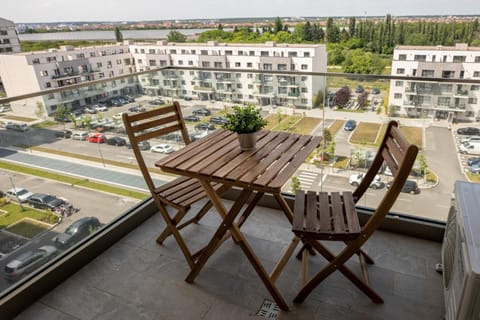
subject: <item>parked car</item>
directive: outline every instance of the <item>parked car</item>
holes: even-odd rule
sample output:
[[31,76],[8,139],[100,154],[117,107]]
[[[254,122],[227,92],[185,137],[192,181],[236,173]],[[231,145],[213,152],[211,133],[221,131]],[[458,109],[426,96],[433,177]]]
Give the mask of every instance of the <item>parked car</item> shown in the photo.
[[145,108],[140,105],[136,106],[135,106],[128,109],[129,112],[139,113],[141,112],[145,112],[146,110],[146,108]]
[[105,101],[106,105],[109,106],[121,106],[122,104],[120,100],[116,97],[111,97],[113,98],[110,98],[106,100]]
[[461,139],[461,143],[478,142],[480,142],[480,136],[467,136],[469,137],[464,137],[466,138]]
[[57,248],[53,246],[49,245],[45,245],[38,248],[34,250],[27,251],[14,258],[5,265],[4,270],[4,274],[6,279],[11,280],[16,280],[31,272],[47,262],[49,260],[57,254]]
[[44,209],[49,209],[53,211],[57,208],[65,204],[65,201],[52,195],[41,193],[35,193],[29,197],[26,202],[31,206],[35,208]]
[[205,108],[198,108],[200,109],[196,109],[191,112],[195,115],[200,116],[207,116],[211,115],[211,114],[210,110],[209,110]]
[[189,96],[185,96],[183,99],[187,101],[191,101],[192,99],[193,98]]
[[200,118],[198,116],[194,115],[187,115],[189,116],[185,116],[184,119],[186,121],[196,122],[200,121]]
[[459,152],[463,154],[469,154],[476,155],[480,155],[480,142],[476,141],[477,142],[466,142],[459,145]]
[[463,127],[465,128],[461,128],[457,129],[457,134],[462,135],[480,135],[480,129],[475,127]]
[[87,106],[83,108],[83,113],[90,114],[96,114],[97,112],[93,107]]
[[[356,186],[355,187],[359,185],[363,179],[365,175],[364,173],[360,173],[358,174],[354,174],[349,177],[349,182],[352,186]],[[385,187],[385,183],[381,181],[381,177],[378,175],[376,175],[369,187],[373,189],[380,189]]]
[[215,126],[211,123],[202,123],[195,125],[195,127],[194,128],[199,131],[214,130],[215,130]]
[[344,130],[347,131],[353,131],[356,127],[356,121],[351,119],[349,121],[348,119],[344,126]]
[[83,141],[87,139],[88,135],[88,133],[86,132],[73,132],[71,136],[71,139],[74,140],[79,140]]
[[116,136],[115,136],[106,140],[106,143],[110,145],[121,146],[127,145],[126,144],[126,140],[124,138]]
[[467,159],[467,164],[470,166],[474,165],[472,164],[480,163],[480,157],[472,157]]
[[156,144],[158,145],[154,145],[149,149],[153,152],[162,153],[168,154],[173,152],[174,150],[170,145],[166,144]]
[[91,234],[102,225],[96,217],[84,217],[74,222],[62,233],[55,237],[54,241],[56,246],[62,248],[66,248],[76,243],[85,238]]
[[[416,181],[410,180],[406,180],[405,184],[404,185],[401,190],[401,192],[413,194],[417,194],[420,193],[420,189],[419,189],[417,184]],[[393,180],[392,180],[388,182],[387,181],[386,187],[389,188],[390,188],[393,182]]]
[[228,122],[227,118],[220,116],[212,116],[209,121],[212,123],[218,124],[222,125]]
[[66,139],[71,137],[72,135],[72,131],[68,130],[58,130],[60,131],[55,131],[55,137],[59,138],[63,138]]
[[19,187],[15,187],[6,191],[6,196],[10,199],[14,201],[19,201],[22,203],[27,201],[33,194],[33,193],[24,188]]
[[26,123],[21,123],[7,122],[5,126],[6,129],[23,132],[27,131],[29,128]]
[[[140,141],[138,144],[140,150],[147,151],[145,150],[150,150],[151,146],[149,142],[147,141]],[[131,145],[128,141],[126,145],[128,149],[131,149]]]
[[102,105],[94,105],[93,108],[96,112],[104,112],[108,111],[108,108],[106,106]]
[[135,98],[133,96],[129,95],[126,95],[121,98],[123,98],[129,102],[129,103],[134,102],[135,102]]
[[372,90],[372,94],[375,95],[379,94],[380,93],[380,89],[376,87],[375,86]]
[[91,143],[102,143],[106,142],[107,138],[104,134],[100,133],[93,133],[95,134],[91,134],[88,138],[88,141]]
[[469,170],[471,173],[478,174],[480,173],[480,163],[476,163],[472,164],[469,168]]
[[363,93],[364,91],[364,89],[362,85],[358,85],[355,91],[357,93]]
[[149,100],[149,104],[154,105],[162,105],[166,103],[161,99],[155,99],[150,101]]

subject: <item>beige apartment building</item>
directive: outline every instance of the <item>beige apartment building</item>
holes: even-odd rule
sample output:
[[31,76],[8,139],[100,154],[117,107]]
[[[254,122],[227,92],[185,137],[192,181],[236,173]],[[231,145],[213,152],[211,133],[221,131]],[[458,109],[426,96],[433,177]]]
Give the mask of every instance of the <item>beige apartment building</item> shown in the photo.
[[[119,44],[113,45],[76,48],[69,46],[64,46],[59,49],[52,49],[40,52],[28,52],[5,55],[0,55],[0,74],[3,80],[5,90],[8,96],[17,96],[40,91],[64,87],[96,80],[131,74],[135,72],[134,62],[128,45]],[[139,90],[136,77],[130,77],[100,84],[93,84],[87,88],[75,89],[54,93],[47,93],[43,96],[11,104],[12,111],[21,115],[37,117],[54,113],[58,105],[62,104],[71,110],[78,109],[86,105],[93,104],[112,96],[135,93]]]
[[11,53],[16,53],[21,51],[19,39],[16,30],[14,22],[1,18],[0,19],[0,54]]
[[[200,100],[217,100],[238,103],[254,103],[260,105],[278,105],[309,108],[313,103],[313,96],[320,90],[325,89],[325,77],[304,75],[300,72],[326,72],[327,56],[325,45],[294,45],[269,42],[264,44],[219,44],[215,42],[203,43],[170,43],[164,42],[136,44],[127,40],[122,44],[81,48],[67,46],[42,52],[17,53],[8,55],[0,55],[0,74],[4,80],[5,90],[8,96],[15,96],[108,78],[166,67],[178,67],[178,69],[160,70],[156,73],[146,73],[137,77],[129,77],[105,83],[89,86],[87,90],[81,88],[59,93],[48,93],[41,98],[11,105],[14,113],[38,117],[40,109],[44,108],[46,116],[54,113],[58,105],[62,104],[72,110],[104,100],[108,97],[129,94],[142,93],[153,96],[162,96],[176,98],[189,97]],[[301,74],[267,75],[260,71],[295,71]],[[198,70],[203,68],[216,70]]]
[[[274,42],[267,42],[263,44],[242,44],[234,43],[222,44],[212,41],[205,43],[168,43],[164,41],[160,41],[154,44],[135,44],[130,46],[130,50],[135,59],[137,70],[142,71],[169,66],[186,68],[175,70],[165,70],[155,74],[146,74],[140,77],[140,82],[146,94],[174,97],[190,97],[200,100],[217,100],[236,103],[253,103],[259,105],[275,105],[309,108],[313,105],[313,96],[320,90],[325,90],[325,77],[304,75],[300,72],[326,72],[327,64],[327,55],[325,45],[304,45],[278,44]],[[297,72],[301,74],[265,74],[260,71]],[[199,68],[213,68],[217,70],[197,70]],[[188,70],[188,68],[198,68],[193,70]]]
[[[394,51],[392,66],[392,76],[419,77],[423,79],[392,80],[390,86],[389,103],[397,114],[412,117],[456,120],[461,121],[474,121],[480,118],[480,83],[462,83],[461,81],[470,79],[480,81],[480,47],[470,47],[466,44],[457,44],[451,47],[441,46],[399,46]],[[428,81],[429,77],[445,79],[445,82],[435,81]],[[451,83],[447,79],[452,79]]]

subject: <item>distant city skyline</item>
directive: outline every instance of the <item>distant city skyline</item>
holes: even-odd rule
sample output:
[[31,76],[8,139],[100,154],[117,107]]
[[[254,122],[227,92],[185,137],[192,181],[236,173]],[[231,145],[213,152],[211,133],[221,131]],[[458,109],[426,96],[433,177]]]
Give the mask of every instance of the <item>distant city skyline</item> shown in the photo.
[[23,0],[19,1],[3,0],[1,6],[0,17],[18,23],[54,22],[95,21],[136,21],[159,20],[208,19],[262,17],[276,17],[347,16],[382,16],[389,14],[396,16],[421,15],[473,15],[480,14],[480,0],[428,0],[424,1],[412,0],[395,1],[377,0],[356,1],[348,0],[325,1],[311,0],[271,0],[267,1],[249,0],[238,1],[226,0],[178,0],[171,2],[144,0],[129,1],[125,0],[74,0]]

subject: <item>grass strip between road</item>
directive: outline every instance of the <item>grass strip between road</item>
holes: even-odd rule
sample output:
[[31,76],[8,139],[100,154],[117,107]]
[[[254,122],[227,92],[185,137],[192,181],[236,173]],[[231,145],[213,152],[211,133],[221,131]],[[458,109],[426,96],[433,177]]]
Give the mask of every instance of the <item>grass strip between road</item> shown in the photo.
[[25,166],[0,161],[0,168],[7,170],[26,174],[57,181],[69,184],[73,186],[77,186],[101,191],[118,195],[142,200],[149,196],[149,194],[130,190],[123,188],[97,182],[91,181],[88,179],[83,179],[46,171]]

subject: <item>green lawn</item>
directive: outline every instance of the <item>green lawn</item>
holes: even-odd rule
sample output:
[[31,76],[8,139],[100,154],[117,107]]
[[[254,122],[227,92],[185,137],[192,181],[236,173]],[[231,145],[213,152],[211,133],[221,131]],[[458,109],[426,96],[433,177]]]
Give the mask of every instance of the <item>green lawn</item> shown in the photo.
[[402,133],[410,143],[412,143],[416,145],[421,149],[423,148],[423,129],[418,127],[400,126],[400,130]]
[[49,229],[51,225],[39,222],[35,220],[25,219],[5,229],[8,231],[26,238],[33,239],[37,235]]
[[379,136],[379,131],[382,125],[378,123],[360,122],[355,130],[351,136],[350,142],[355,144],[374,145],[377,140],[378,134]]
[[0,229],[5,228],[14,223],[26,217],[36,220],[41,221],[48,223],[54,223],[58,217],[52,213],[44,211],[34,209],[28,206],[23,205],[23,209],[16,203],[11,202],[1,207],[1,209],[7,212],[7,213],[0,215]]

